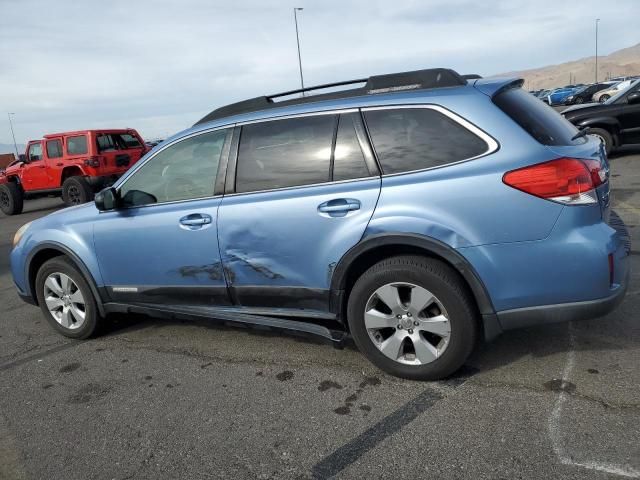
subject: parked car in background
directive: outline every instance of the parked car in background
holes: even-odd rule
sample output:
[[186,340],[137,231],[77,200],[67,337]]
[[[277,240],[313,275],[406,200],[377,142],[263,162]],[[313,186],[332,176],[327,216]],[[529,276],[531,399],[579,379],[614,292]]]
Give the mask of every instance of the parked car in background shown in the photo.
[[[204,317],[312,333],[339,342],[349,333],[362,353],[381,369],[400,377],[432,380],[448,376],[463,365],[480,338],[491,339],[504,330],[536,324],[592,318],[610,312],[624,298],[629,276],[628,230],[611,209],[607,159],[601,144],[593,137],[582,137],[574,126],[526,92],[518,79],[480,79],[469,82],[452,70],[436,69],[370,77],[362,88],[313,95],[319,87],[251,99],[214,110],[189,129],[170,138],[110,188],[96,194],[95,202],[43,217],[18,229],[10,262],[15,285],[24,300],[39,305],[46,320],[62,335],[84,339],[94,334],[108,312],[132,312],[183,317]],[[297,99],[279,100],[293,93],[307,93]],[[331,85],[361,84],[361,80]]]
[[611,88],[614,83],[608,82],[601,83],[593,84],[584,86],[579,89],[575,91],[565,99],[565,104],[568,105],[577,104],[590,103],[594,94],[600,91],[605,90]]
[[592,98],[593,102],[604,103],[612,97],[621,91],[627,88],[632,82],[632,80],[626,80],[615,84],[609,88],[599,91],[594,94]]
[[92,200],[94,192],[112,183],[138,161],[148,150],[139,134],[133,129],[112,129],[108,130],[88,130],[45,135],[44,139],[28,142],[25,154],[20,156],[19,161],[0,172],[0,209],[7,215],[21,214],[23,207],[23,200],[44,195],[61,195],[66,206],[80,204]]
[[640,80],[635,80],[627,89],[620,91],[603,104],[588,104],[570,107],[564,110],[561,114],[580,129],[587,129],[588,133],[599,137],[605,146],[607,153],[611,152],[614,148],[628,144],[640,144]]
[[578,90],[583,87],[569,86],[571,87],[564,87],[556,89],[547,95],[547,103],[552,106],[559,105],[564,105],[568,97],[574,94]]

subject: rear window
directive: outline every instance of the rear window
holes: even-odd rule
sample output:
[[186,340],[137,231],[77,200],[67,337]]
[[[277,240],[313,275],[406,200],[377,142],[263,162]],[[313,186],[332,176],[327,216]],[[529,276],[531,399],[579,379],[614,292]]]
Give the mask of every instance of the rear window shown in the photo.
[[551,146],[569,146],[583,143],[587,140],[583,138],[571,140],[578,133],[578,129],[552,108],[520,88],[512,88],[498,94],[493,100],[497,106],[541,144]]
[[79,155],[86,154],[88,150],[87,149],[87,140],[85,135],[80,136],[67,137],[67,151],[69,155]]
[[384,174],[391,174],[425,169],[449,164],[479,156],[487,152],[488,146],[486,142],[457,122],[440,112],[430,108],[399,108],[392,109],[369,110],[364,113],[373,144]]
[[132,148],[137,148],[142,146],[141,141],[133,135],[125,133],[124,134],[112,133],[105,133],[97,136],[97,144],[100,152],[112,150],[124,150]]

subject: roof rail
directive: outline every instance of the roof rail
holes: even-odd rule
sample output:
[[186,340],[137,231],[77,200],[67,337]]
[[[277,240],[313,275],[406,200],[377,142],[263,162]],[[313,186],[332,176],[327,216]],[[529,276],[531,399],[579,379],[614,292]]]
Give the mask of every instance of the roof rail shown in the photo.
[[[467,85],[467,81],[454,70],[442,68],[429,69],[374,76],[368,78],[337,82],[283,92],[267,96],[257,97],[221,107],[211,112],[197,122],[194,126],[228,116],[262,110],[287,105],[303,104],[315,101],[375,94],[416,89],[427,89],[460,86]],[[365,83],[363,87],[307,96],[303,93],[359,83]],[[301,93],[302,97],[274,102],[274,99],[293,95]]]

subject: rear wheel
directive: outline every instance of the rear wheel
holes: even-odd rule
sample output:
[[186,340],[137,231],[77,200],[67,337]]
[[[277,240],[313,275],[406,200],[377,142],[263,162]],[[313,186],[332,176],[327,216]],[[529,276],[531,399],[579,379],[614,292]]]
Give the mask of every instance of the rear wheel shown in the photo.
[[23,192],[19,185],[13,182],[9,182],[4,184],[0,184],[0,210],[7,215],[13,215],[22,213],[23,209]]
[[70,206],[82,204],[91,201],[93,198],[93,190],[85,178],[77,176],[67,178],[63,183],[62,188],[62,195],[63,201],[66,206]]
[[373,266],[356,281],[348,300],[348,321],[351,333],[357,346],[376,366],[393,375],[416,380],[435,380],[448,376],[461,367],[472,351],[478,334],[477,321],[472,299],[459,275],[446,264],[438,260],[417,256],[400,256],[387,259]]
[[599,138],[604,145],[607,155],[609,155],[613,148],[613,138],[611,134],[607,130],[600,128],[590,128],[588,133],[595,136]]
[[42,265],[36,277],[35,287],[38,303],[45,317],[52,327],[64,336],[79,339],[88,338],[96,332],[99,322],[99,318],[96,301],[88,284],[81,273],[67,257],[60,256],[47,261]]

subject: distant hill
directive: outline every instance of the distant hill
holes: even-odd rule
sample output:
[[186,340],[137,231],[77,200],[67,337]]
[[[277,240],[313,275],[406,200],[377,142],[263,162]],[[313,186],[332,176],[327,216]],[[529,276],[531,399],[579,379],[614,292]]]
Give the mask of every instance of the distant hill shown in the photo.
[[[509,72],[495,76],[513,76],[523,78],[525,82],[525,89],[532,90],[563,86],[572,83],[593,83],[595,78],[595,56],[555,65],[521,71]],[[635,75],[640,75],[640,44],[617,51],[605,56],[598,56],[598,80],[603,81],[612,77]]]
[[[15,149],[13,144],[1,144],[0,142],[0,154],[7,153],[13,153],[15,156]],[[24,153],[26,146],[22,144],[17,144],[18,150],[19,153]]]

